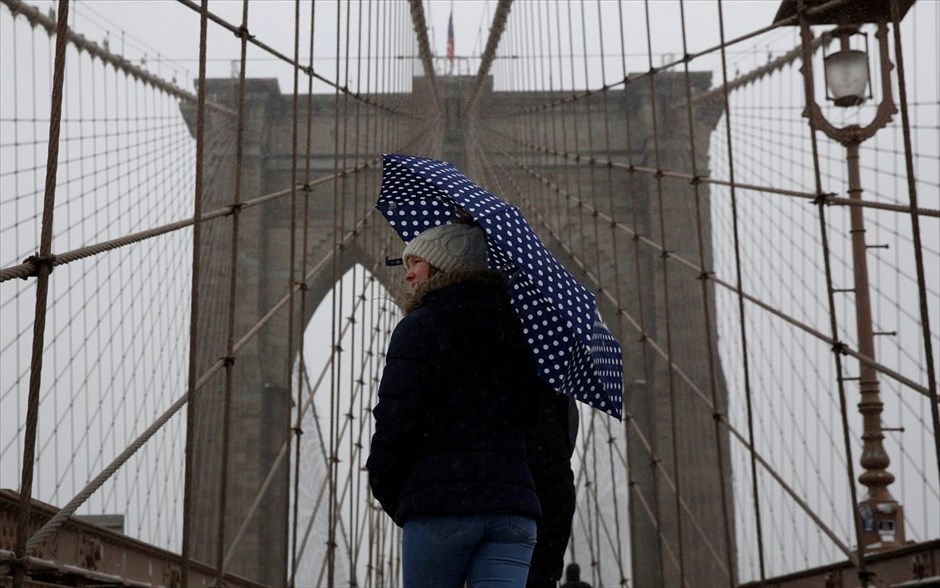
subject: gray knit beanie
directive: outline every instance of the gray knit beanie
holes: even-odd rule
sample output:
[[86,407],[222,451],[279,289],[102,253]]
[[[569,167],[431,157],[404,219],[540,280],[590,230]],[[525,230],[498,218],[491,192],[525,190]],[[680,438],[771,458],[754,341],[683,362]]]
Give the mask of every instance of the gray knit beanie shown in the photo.
[[426,230],[410,241],[403,250],[402,257],[406,262],[409,256],[419,257],[429,262],[430,265],[444,272],[487,270],[487,246],[483,230],[476,226],[467,224],[446,224]]

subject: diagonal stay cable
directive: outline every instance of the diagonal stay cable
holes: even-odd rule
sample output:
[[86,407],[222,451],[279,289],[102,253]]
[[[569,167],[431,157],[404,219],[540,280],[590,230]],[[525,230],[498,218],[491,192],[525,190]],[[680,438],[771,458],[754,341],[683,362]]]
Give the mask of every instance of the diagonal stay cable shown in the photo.
[[[650,78],[661,72],[678,67],[683,64],[761,35],[776,29],[797,24],[798,14],[764,27],[694,53],[687,53],[680,58],[657,67],[651,67],[648,71],[633,75],[626,75],[620,81],[603,85],[599,88],[586,90],[582,92],[570,94],[562,98],[546,102],[540,105],[499,115],[508,117],[534,111],[545,110],[581,100],[646,78]],[[829,0],[829,1],[805,10],[805,15],[810,16],[855,1],[853,0]],[[742,83],[729,82],[728,89],[733,89],[750,82],[754,79],[743,80],[748,74],[740,78]],[[756,69],[751,77],[756,77],[757,73]],[[717,91],[722,92],[722,87],[718,87]]]
[[492,66],[510,11],[512,0],[499,0],[494,15],[487,44],[481,59],[480,66],[476,76],[475,82],[467,100],[465,111],[472,114],[478,99],[481,94],[486,78]]
[[[662,546],[675,567],[679,569],[679,559],[670,546],[664,535],[657,516],[650,507],[649,502],[644,495],[641,488],[633,488],[637,495],[647,515],[662,541]],[[630,413],[625,413],[627,420],[631,422],[636,429],[642,443],[650,455],[654,454],[652,446],[636,425],[635,420]],[[574,256],[568,245],[560,240],[558,235],[554,233],[540,214],[536,212],[535,216],[540,222],[568,253]],[[666,476],[669,476],[659,461],[655,459],[654,464],[659,472]],[[523,193],[507,174],[507,178],[517,193]],[[476,146],[483,160],[489,161],[481,147]],[[492,174],[495,167],[491,164],[485,167]],[[494,176],[493,180],[497,186],[501,186],[499,179]],[[585,269],[581,262],[577,259],[580,269]],[[585,447],[582,451],[582,464],[584,461]],[[630,319],[630,315],[624,311],[623,315]],[[684,585],[689,586],[688,579],[686,579]],[[506,191],[500,188],[501,193]],[[474,143],[479,144],[479,140]]]
[[[236,26],[215,14],[209,10],[208,15],[209,20],[228,30],[238,38],[246,37],[250,43],[296,69],[303,71],[306,75],[316,79],[336,90],[346,95],[380,110],[399,115],[416,118],[420,118],[412,113],[391,108],[362,95],[358,92],[353,92],[346,86],[341,86],[337,83],[316,72],[312,66],[306,66],[259,40],[255,36],[250,34],[247,28]],[[200,7],[197,3],[191,0],[178,0],[176,1],[195,11],[199,11]]]
[[[719,567],[728,575],[728,569],[721,556],[710,542],[702,527],[695,519],[694,515],[685,500],[681,498],[677,485],[672,479],[668,471],[659,459],[655,459],[652,464],[657,468],[672,491],[676,494],[680,509],[688,515],[694,528]],[[635,432],[649,455],[656,455],[652,445],[646,436],[635,423],[635,419],[631,419],[632,426],[636,428]],[[567,244],[562,243],[557,235],[549,228],[540,214],[536,212],[535,215],[549,231],[553,238],[567,248]],[[512,180],[508,179],[517,193],[522,194],[520,188]],[[672,556],[676,569],[681,569],[680,560]],[[585,453],[588,449],[584,447],[581,458],[582,464],[586,460]],[[689,578],[682,578],[681,583],[689,586]],[[658,532],[662,534],[657,521],[653,520]],[[664,548],[668,548],[669,542],[664,540],[663,544]],[[606,290],[597,290],[605,292],[612,300],[612,295]],[[628,313],[624,312],[620,313],[630,318]],[[665,357],[669,356],[668,352],[663,352]],[[596,278],[592,278],[595,283],[599,283]],[[624,462],[622,455],[620,460]],[[488,159],[483,155],[484,160]]]
[[[856,553],[842,542],[838,537],[799,495],[762,455],[749,445],[745,436],[728,420],[726,415],[717,412],[713,415],[722,422],[733,436],[741,443],[744,448],[753,453],[757,461],[778,483],[781,487],[804,511],[827,537],[852,561],[856,561]],[[665,350],[647,335],[647,342],[654,351],[668,363],[670,369],[674,371],[697,397],[711,410],[716,410],[707,394],[688,376],[682,368],[669,358]],[[586,271],[581,260],[572,252],[568,250],[567,246],[544,220],[540,214],[536,212],[534,216],[556,241],[561,244],[577,263],[582,271]],[[616,301],[611,293],[605,290],[601,293],[613,304],[617,307],[635,330],[640,331],[639,324],[633,316]],[[500,150],[503,156],[509,158],[509,154],[504,151]]]
[[[100,243],[53,255],[51,262],[52,267],[66,264],[127,245],[192,226],[195,222],[194,218],[189,218]],[[233,215],[236,208],[243,210],[263,204],[269,201],[289,196],[292,189],[286,188],[235,204],[230,204],[200,215],[200,222]],[[37,276],[39,264],[31,258],[22,263],[0,270],[0,283],[16,278],[25,279]],[[359,165],[342,170],[337,174],[330,175],[299,186],[306,190],[318,185],[327,183],[337,178],[356,173],[380,165],[380,158],[374,158]],[[431,126],[421,132],[426,134]]]
[[[70,516],[142,446],[186,404],[187,396],[185,394],[175,402],[123,451],[97,476],[84,487],[76,496],[28,540],[27,549],[31,549],[57,530],[66,519]],[[240,338],[233,350],[235,357],[287,303],[289,296],[285,294],[253,327]],[[199,390],[217,373],[225,366],[226,358],[220,358],[195,382],[194,392]],[[344,244],[354,238],[360,227],[356,225],[340,242]],[[304,277],[304,284],[320,269],[318,265]],[[291,287],[298,290],[303,285],[297,284]],[[335,179],[334,175],[329,179]],[[426,130],[421,134],[426,134]]]
[[[543,183],[573,202],[587,214],[596,215],[602,219],[612,223],[644,244],[655,249],[668,258],[692,270],[699,278],[709,280],[735,294],[740,294],[747,300],[829,345],[834,346],[837,342],[826,334],[778,309],[749,293],[705,270],[695,263],[674,252],[664,250],[660,244],[642,235],[638,235],[628,226],[613,219],[605,213],[596,209],[591,205],[572,195],[549,179],[528,168],[510,153],[503,151],[504,156],[529,173],[540,179]],[[929,389],[896,371],[851,348],[850,346],[840,343],[841,352],[848,355],[888,376],[914,391],[929,397],[930,393]],[[594,274],[587,267],[584,271],[593,278]]]
[[[259,508],[269,487],[274,481],[281,463],[287,456],[294,436],[299,437],[299,430],[294,427],[281,446],[275,459],[268,470],[267,474],[231,543],[227,548],[222,566],[223,570],[228,567],[236,553],[236,549],[240,543]],[[335,363],[336,354],[331,354],[329,358],[325,361],[319,377],[302,409],[300,415],[301,420],[309,408],[315,410],[313,404],[314,394],[327,373]],[[337,335],[340,341],[354,322],[347,320]],[[332,251],[317,264],[317,268],[325,266],[325,261],[330,259],[333,255]],[[348,542],[342,519],[339,519],[340,532]],[[324,448],[322,433],[317,422],[317,428],[321,443],[321,449]],[[330,461],[324,450],[323,455],[324,461],[329,469]],[[325,479],[321,484],[321,493],[326,484]],[[356,225],[361,226],[365,225],[364,220]],[[356,306],[362,301],[357,299]],[[355,305],[351,312],[355,314]],[[303,552],[299,552],[297,558],[301,556]]]
[[[145,443],[187,403],[188,392],[177,400],[97,476],[64,507],[30,538],[27,548],[38,546],[45,538],[54,533],[63,522],[69,517]],[[254,337],[287,303],[288,295],[285,294],[246,334],[241,337],[233,348],[234,356],[237,356],[240,352]],[[225,365],[227,358],[220,358],[195,382],[194,392],[201,390]],[[307,274],[304,281],[309,281],[322,267],[332,254],[331,253]],[[355,237],[354,231],[350,231],[343,240],[344,244]],[[299,289],[302,285],[296,284],[293,289]]]
[[422,0],[410,0],[411,15],[418,45],[419,54],[424,68],[426,77],[429,79],[435,107],[440,113],[441,109],[441,104],[428,36],[428,28],[424,13],[423,3]]
[[[624,169],[632,173],[637,172],[696,183],[711,184],[728,187],[733,186],[741,190],[801,198],[817,203],[852,206],[885,210],[902,213],[911,213],[913,209],[909,206],[880,202],[866,201],[861,202],[821,192],[817,193],[736,182],[705,176],[696,176],[692,174],[629,164],[609,159],[605,159],[578,152],[561,151],[532,143],[517,141],[494,129],[487,127],[488,131],[534,151],[551,155],[572,161],[579,165],[598,165]],[[940,218],[940,209],[918,208],[916,213],[928,217]]]
[[[195,94],[188,92],[140,67],[134,65],[122,56],[113,53],[94,42],[90,41],[84,36],[67,29],[65,33],[65,38],[76,47],[79,52],[85,52],[90,55],[140,81],[166,93],[189,102],[196,102],[197,98]],[[22,0],[0,0],[0,2],[9,8],[14,16],[21,15],[28,19],[31,25],[43,27],[48,34],[52,35],[56,33],[56,23],[54,19],[42,14],[39,8],[30,5]],[[205,106],[219,112],[234,116],[234,111],[221,105],[207,101]],[[199,6],[195,5],[195,10],[199,11]]]

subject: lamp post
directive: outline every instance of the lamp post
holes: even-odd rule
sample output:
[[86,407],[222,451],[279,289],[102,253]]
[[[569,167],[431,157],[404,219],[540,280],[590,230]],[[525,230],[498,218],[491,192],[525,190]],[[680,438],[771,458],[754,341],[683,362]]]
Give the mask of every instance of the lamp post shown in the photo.
[[[891,12],[891,0],[868,0],[864,2],[849,2],[815,11],[810,9],[824,3],[819,0],[784,0],[774,22],[796,15],[800,4],[809,11],[802,17],[805,24],[833,24],[838,25],[826,34],[838,41],[838,50],[824,56],[824,70],[827,89],[825,97],[839,107],[847,108],[860,105],[872,98],[868,61],[868,39],[859,26],[868,23],[876,24],[881,77],[880,102],[871,121],[865,126],[853,124],[838,128],[827,120],[815,98],[812,61],[805,58],[802,69],[807,99],[804,114],[816,128],[845,147],[848,172],[848,196],[852,202],[861,204],[863,194],[859,170],[859,145],[889,123],[897,110],[892,98],[891,73],[894,67],[889,58],[887,27]],[[863,449],[860,461],[863,471],[858,479],[868,490],[866,498],[859,503],[857,512],[862,544],[858,547],[867,551],[883,551],[905,545],[903,509],[887,488],[895,479],[888,469],[890,459],[883,445],[884,434],[881,419],[883,409],[877,370],[869,363],[860,361],[859,384],[860,400],[858,408],[863,420]],[[854,289],[859,353],[876,361],[870,297],[863,206],[853,204],[850,208],[850,227],[854,273]],[[803,26],[802,39],[805,57],[812,55],[808,48],[813,38],[808,26]],[[900,20],[912,4],[914,0],[897,0]]]

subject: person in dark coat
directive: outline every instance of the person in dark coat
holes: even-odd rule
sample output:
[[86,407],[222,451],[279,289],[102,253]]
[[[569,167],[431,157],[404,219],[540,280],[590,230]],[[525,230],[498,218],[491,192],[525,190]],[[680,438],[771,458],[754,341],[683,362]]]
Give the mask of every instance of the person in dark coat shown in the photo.
[[403,253],[408,270],[406,280],[414,287],[403,318],[391,336],[374,414],[375,424],[367,466],[372,494],[402,529],[403,580],[406,587],[460,588],[468,580],[471,587],[485,585],[524,586],[537,536],[540,503],[526,458],[526,433],[535,421],[540,382],[535,363],[510,300],[503,275],[488,270],[485,237],[479,226],[456,224],[431,228],[410,241]]
[[576,563],[570,563],[565,570],[565,581],[560,588],[592,588],[591,585],[585,582],[580,579],[580,566]]
[[540,394],[540,401],[535,425],[527,436],[527,454],[542,509],[542,517],[538,529],[538,542],[534,551],[526,584],[527,588],[555,588],[564,571],[564,556],[569,540],[576,503],[576,492],[570,462],[575,446],[578,429],[578,412],[573,399],[558,393],[548,384],[542,383]]

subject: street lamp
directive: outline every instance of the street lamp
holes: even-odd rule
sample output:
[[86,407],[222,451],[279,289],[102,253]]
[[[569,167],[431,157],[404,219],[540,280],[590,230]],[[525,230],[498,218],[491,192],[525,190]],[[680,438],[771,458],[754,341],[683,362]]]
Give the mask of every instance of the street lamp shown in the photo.
[[[827,89],[827,98],[840,107],[849,107],[861,105],[871,97],[868,61],[868,38],[866,34],[862,33],[855,27],[839,27],[830,34],[838,37],[840,41],[840,51],[832,53],[828,53],[828,44],[823,44],[824,50],[824,71]],[[864,40],[864,48],[851,48],[850,39],[860,37]]]
[[[850,207],[850,218],[858,342],[858,352],[875,362],[875,351],[868,277],[864,220],[859,165],[859,145],[889,123],[897,111],[892,97],[891,72],[894,68],[889,56],[887,27],[891,17],[892,0],[849,1],[826,7],[832,1],[818,0],[783,0],[775,19],[775,23],[798,14],[801,5],[807,12],[790,24],[801,26],[804,61],[802,69],[807,103],[804,113],[814,127],[845,147],[848,172],[848,196],[855,204]],[[886,488],[896,479],[887,470],[890,460],[883,446],[884,437],[881,416],[883,410],[877,371],[870,363],[860,362],[859,382],[860,400],[858,407],[863,419],[863,449],[860,461],[863,471],[858,480],[869,490],[866,498],[859,503],[856,515],[862,533],[860,550],[881,551],[903,546],[905,542],[903,508]],[[837,26],[825,34],[831,39],[839,39],[838,50],[823,57],[827,99],[844,108],[857,106],[872,98],[868,59],[868,38],[859,28],[864,24],[875,24],[880,61],[880,102],[871,121],[865,127],[854,124],[838,128],[826,119],[815,98],[811,44],[814,38],[808,25],[831,24]],[[909,9],[914,0],[894,0],[897,5],[899,21]]]

